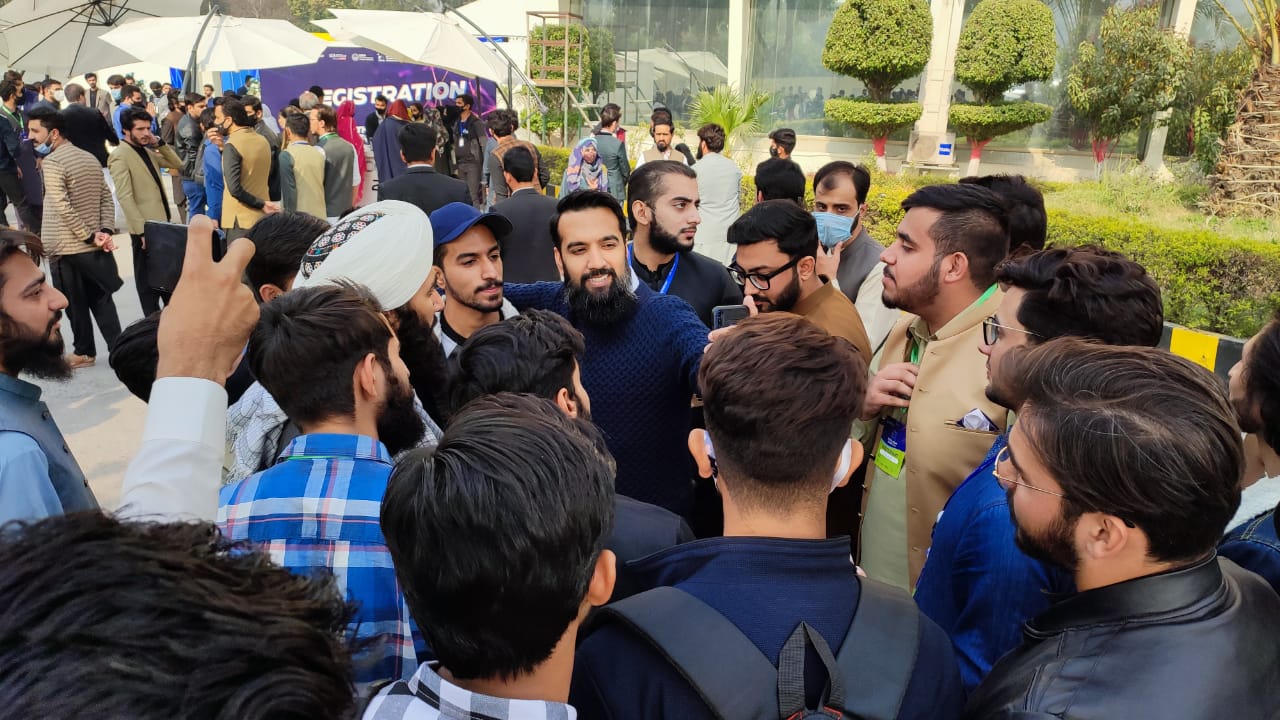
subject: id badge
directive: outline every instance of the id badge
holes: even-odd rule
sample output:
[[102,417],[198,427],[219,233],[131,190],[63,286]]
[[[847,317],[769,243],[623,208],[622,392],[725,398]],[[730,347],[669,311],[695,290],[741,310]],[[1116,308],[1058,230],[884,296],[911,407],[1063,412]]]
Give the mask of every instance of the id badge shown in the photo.
[[906,439],[906,426],[901,422],[892,418],[885,418],[882,422],[881,438],[876,447],[875,464],[877,468],[895,479],[899,477],[905,463]]

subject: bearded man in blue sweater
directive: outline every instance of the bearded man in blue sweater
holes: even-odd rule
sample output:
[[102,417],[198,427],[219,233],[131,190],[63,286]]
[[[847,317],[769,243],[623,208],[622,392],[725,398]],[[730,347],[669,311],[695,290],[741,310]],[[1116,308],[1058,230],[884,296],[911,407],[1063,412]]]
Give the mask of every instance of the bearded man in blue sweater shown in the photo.
[[687,445],[692,397],[697,393],[697,376],[708,331],[689,304],[675,296],[658,294],[635,279],[626,258],[626,222],[621,205],[611,194],[594,191],[578,191],[561,199],[549,223],[557,260],[563,269],[564,282],[505,286],[505,295],[521,312],[528,308],[548,309],[567,318],[583,335],[586,347],[580,361],[581,383],[591,397],[593,419],[604,433],[617,465],[617,492],[689,517],[695,500]]

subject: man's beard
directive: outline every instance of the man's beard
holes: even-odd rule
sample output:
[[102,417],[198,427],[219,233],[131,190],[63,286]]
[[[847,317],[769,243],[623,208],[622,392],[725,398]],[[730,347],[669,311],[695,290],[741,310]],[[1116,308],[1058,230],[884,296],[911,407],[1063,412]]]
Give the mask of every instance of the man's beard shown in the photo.
[[[622,283],[612,268],[605,268],[583,274],[576,283],[566,282],[567,301],[575,317],[588,325],[599,326],[610,326],[629,318],[636,312],[638,301],[633,291]],[[605,292],[595,293],[587,289],[585,285],[590,279],[602,276],[611,277],[611,284]]]
[[447,391],[447,365],[443,348],[433,332],[414,311],[408,308],[402,308],[394,312],[398,320],[397,337],[400,343],[400,357],[409,370],[410,384],[432,419],[443,425],[444,419],[441,410]]
[[64,354],[65,344],[61,334],[53,330],[54,325],[59,322],[63,315],[62,311],[56,311],[43,334],[35,334],[0,312],[0,354],[5,370],[16,375],[23,371],[37,378],[56,380],[66,380],[72,376],[72,370]]
[[913,314],[919,314],[919,310],[925,308],[940,294],[941,284],[937,274],[940,268],[940,261],[935,261],[927,274],[913,285],[905,288],[896,285],[896,278],[893,277],[891,269],[886,268],[885,272],[894,280],[897,291],[896,297],[891,297],[887,289],[882,292],[882,302],[889,309],[900,309]]
[[655,146],[658,151],[664,153],[670,148],[670,143],[662,141],[655,140]]
[[763,312],[774,312],[778,311],[789,312],[792,310],[799,300],[800,294],[800,283],[798,273],[793,273],[791,280],[775,301],[764,300],[764,307],[760,310]]
[[1040,533],[1033,533],[1019,524],[1014,509],[1012,490],[1006,491],[1010,518],[1015,528],[1015,543],[1024,554],[1039,561],[1051,563],[1072,572],[1076,570],[1079,564],[1079,555],[1074,546],[1073,535],[1078,519],[1069,520],[1061,514],[1053,520],[1051,524]]
[[393,456],[419,445],[426,431],[425,423],[418,413],[414,401],[414,391],[411,386],[406,386],[391,372],[389,364],[383,368],[387,371],[388,387],[387,396],[379,412],[376,425],[379,440],[384,444]]
[[480,299],[482,291],[495,287],[501,290],[504,283],[500,280],[490,281],[475,289],[471,295],[465,298],[451,292],[452,288],[446,277],[445,284],[450,300],[482,313],[489,313],[499,311],[503,303],[503,296],[501,292],[491,300],[486,301]]
[[666,230],[655,217],[654,222],[650,224],[649,242],[654,251],[663,254],[675,254],[693,249],[695,241],[691,240],[686,244],[682,242],[679,236]]

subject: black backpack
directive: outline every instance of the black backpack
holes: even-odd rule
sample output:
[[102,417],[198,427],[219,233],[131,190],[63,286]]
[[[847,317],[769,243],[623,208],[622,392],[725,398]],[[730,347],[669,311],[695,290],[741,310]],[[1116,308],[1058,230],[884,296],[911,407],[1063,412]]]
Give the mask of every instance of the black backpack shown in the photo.
[[[698,599],[676,588],[659,587],[603,608],[599,622],[618,622],[644,639],[680,673],[719,720],[790,720],[804,718],[857,718],[861,720],[894,720],[897,716],[916,662],[921,616],[911,596],[896,588],[861,577],[860,600],[839,654],[834,656],[825,640],[806,623],[799,624],[782,648],[777,669],[730,620]],[[824,702],[820,708],[805,708],[805,652],[812,645],[824,665],[828,679]]]

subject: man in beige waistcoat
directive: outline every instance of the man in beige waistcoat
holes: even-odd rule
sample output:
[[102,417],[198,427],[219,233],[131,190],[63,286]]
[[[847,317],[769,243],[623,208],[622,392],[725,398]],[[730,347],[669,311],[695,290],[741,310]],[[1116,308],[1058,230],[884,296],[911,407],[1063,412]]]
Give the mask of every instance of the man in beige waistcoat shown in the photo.
[[898,320],[871,366],[872,377],[861,416],[861,436],[871,441],[863,500],[864,513],[860,536],[860,564],[870,577],[911,589],[923,567],[934,521],[953,491],[980,461],[1007,423],[1007,411],[986,398],[985,357],[972,351],[981,342],[981,322],[995,312],[1002,295],[995,283],[995,268],[1006,256],[1009,242],[1005,206],[997,194],[976,185],[940,185],[921,188],[901,203],[906,212],[893,243],[880,257],[885,264],[883,302],[911,314]]

